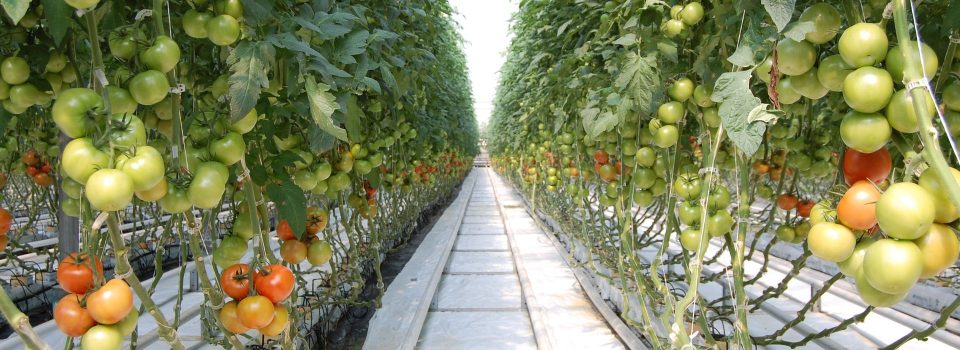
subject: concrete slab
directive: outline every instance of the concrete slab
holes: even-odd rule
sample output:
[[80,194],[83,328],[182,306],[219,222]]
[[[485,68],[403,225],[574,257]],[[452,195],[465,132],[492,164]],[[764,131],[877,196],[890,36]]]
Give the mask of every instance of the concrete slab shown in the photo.
[[485,273],[515,273],[514,264],[510,251],[494,252],[475,252],[453,251],[450,257],[450,261],[446,272],[450,274]]
[[505,251],[509,250],[508,241],[506,235],[459,235],[455,244],[454,250],[459,251]]
[[437,308],[441,310],[461,310],[470,309],[489,310],[520,309],[522,304],[519,279],[514,275],[445,275],[439,286],[437,304]]
[[514,311],[510,312],[431,312],[428,316],[417,349],[426,350],[462,350],[537,349],[536,341],[529,320],[524,312]]
[[505,232],[502,224],[470,224],[464,223],[460,229],[460,235],[467,235],[474,234],[472,235],[495,234],[505,234]]

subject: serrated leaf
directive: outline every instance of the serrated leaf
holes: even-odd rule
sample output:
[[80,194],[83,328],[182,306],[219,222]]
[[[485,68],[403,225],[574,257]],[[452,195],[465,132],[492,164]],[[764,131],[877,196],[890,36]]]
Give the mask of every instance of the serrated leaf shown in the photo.
[[13,23],[18,23],[23,17],[29,9],[30,0],[0,0],[0,4],[4,9],[6,13]]
[[381,93],[381,89],[380,85],[378,81],[372,78],[368,77],[364,77],[359,80],[366,86],[369,87],[369,88],[377,93]]
[[632,52],[627,55],[627,58],[616,79],[615,83],[617,87],[623,90],[627,90],[631,96],[634,103],[640,112],[650,112],[653,108],[653,95],[660,85],[659,80],[659,74],[655,65],[655,58],[640,56]]
[[767,56],[774,46],[779,33],[776,29],[765,23],[764,16],[758,15],[755,12],[749,19],[745,29],[738,44],[738,47],[733,56],[728,57],[728,61],[740,67],[746,67],[753,66],[761,59]]
[[567,21],[560,26],[559,27],[557,31],[557,35],[558,37],[562,35],[566,30],[574,21],[574,19],[571,19]]
[[760,0],[766,10],[770,15],[777,28],[778,32],[782,32],[789,23],[795,9],[796,0]]
[[293,34],[286,31],[285,33],[268,35],[265,39],[265,41],[279,48],[282,48],[299,52],[315,57],[323,57],[322,54]]
[[736,66],[741,67],[749,67],[754,65],[757,63],[754,56],[754,51],[750,48],[746,46],[739,46],[732,55],[727,58],[728,61]]
[[815,30],[816,28],[814,23],[810,21],[803,21],[801,22],[794,22],[789,25],[783,33],[787,37],[795,41],[801,41],[805,39],[806,34]]
[[242,41],[231,53],[227,61],[230,66],[231,75],[228,80],[229,86],[228,92],[230,109],[231,122],[235,122],[241,119],[255,107],[259,98],[262,89],[268,87],[269,83],[268,76],[270,62],[274,60],[275,51],[273,46],[265,42]]
[[749,87],[749,81],[752,70],[724,73],[718,79],[715,85],[712,100],[719,103],[719,113],[723,127],[727,132],[729,137],[740,151],[749,156],[753,155],[758,149],[763,140],[763,136],[766,126],[766,121],[775,120],[776,116],[768,112],[759,98],[755,97]]
[[339,107],[336,101],[336,97],[329,92],[330,88],[327,84],[317,83],[312,76],[307,76],[304,85],[310,104],[310,112],[316,125],[322,130],[343,141],[347,141],[347,135],[346,130],[336,125],[332,119],[332,115]]
[[335,146],[336,138],[331,134],[322,130],[318,125],[311,125],[309,129],[309,145],[311,150],[319,154],[324,153],[330,150]]
[[612,43],[617,44],[626,47],[639,43],[639,42],[636,35],[632,33],[631,33],[624,35],[619,38]]
[[267,185],[267,193],[271,200],[276,204],[280,219],[286,219],[295,235],[300,238],[306,230],[306,199],[303,190],[287,178],[280,184],[272,183]]
[[53,38],[56,45],[59,47],[69,28],[71,11],[69,7],[63,0],[43,0],[42,3],[44,7],[44,16],[48,30],[49,35]]
[[366,52],[368,37],[369,39],[370,33],[366,30],[358,30],[348,34],[342,42],[337,46],[337,53],[339,56],[341,62],[349,64],[356,63],[356,60],[352,57]]

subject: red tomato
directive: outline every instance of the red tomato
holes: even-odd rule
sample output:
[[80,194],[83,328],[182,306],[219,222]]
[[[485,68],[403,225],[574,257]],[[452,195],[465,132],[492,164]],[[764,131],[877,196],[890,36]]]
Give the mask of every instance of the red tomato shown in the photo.
[[881,194],[875,185],[866,180],[862,180],[857,182],[847,190],[839,202],[837,208],[837,215],[840,223],[854,230],[866,230],[871,228],[877,224],[876,207],[876,203],[879,199]]
[[602,164],[600,165],[607,164],[609,161],[609,154],[604,150],[600,149],[600,150],[595,151],[594,156],[596,162]]
[[798,203],[797,208],[798,215],[802,217],[806,218],[810,216],[811,209],[812,209],[815,203],[813,201],[809,200],[803,200]]
[[273,303],[278,303],[288,298],[292,292],[295,279],[291,270],[284,266],[280,265],[266,265],[254,276],[254,282],[255,288],[258,294],[266,297]]
[[90,316],[87,309],[83,308],[80,304],[81,295],[75,294],[66,294],[56,305],[54,309],[54,320],[59,329],[65,334],[71,337],[76,337],[81,336],[98,323]]
[[863,153],[848,148],[844,154],[842,168],[846,183],[850,185],[862,180],[869,180],[876,184],[882,182],[888,177],[892,167],[891,157],[886,148],[882,148],[872,153]]
[[781,194],[777,200],[777,204],[781,209],[786,210],[792,210],[796,208],[799,202],[796,196],[789,194]]
[[276,231],[278,236],[280,240],[284,241],[292,239],[297,239],[291,228],[287,220],[283,219],[277,224]]
[[[60,263],[57,270],[57,280],[62,289],[70,293],[80,294],[84,294],[94,287],[94,272],[91,268],[91,262],[87,254],[79,254],[74,252],[63,259]],[[94,257],[92,262],[96,269],[96,274],[103,277],[103,266],[100,260]]]
[[0,208],[0,236],[6,235],[10,230],[13,218],[10,212],[6,209]]
[[223,290],[225,294],[236,300],[241,300],[247,297],[249,293],[249,273],[249,266],[246,264],[234,264],[223,271],[221,275],[220,282]]

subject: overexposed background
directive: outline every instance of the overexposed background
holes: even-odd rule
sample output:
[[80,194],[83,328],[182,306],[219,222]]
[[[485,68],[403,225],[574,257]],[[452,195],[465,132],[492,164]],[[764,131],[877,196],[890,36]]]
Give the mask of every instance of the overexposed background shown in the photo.
[[514,0],[449,0],[456,11],[454,17],[459,24],[461,33],[464,39],[464,46],[474,98],[474,106],[478,123],[482,129],[486,125],[492,112],[494,98],[499,80],[499,71],[505,59],[505,54],[511,39],[509,28],[509,22],[512,15],[517,10],[518,2]]

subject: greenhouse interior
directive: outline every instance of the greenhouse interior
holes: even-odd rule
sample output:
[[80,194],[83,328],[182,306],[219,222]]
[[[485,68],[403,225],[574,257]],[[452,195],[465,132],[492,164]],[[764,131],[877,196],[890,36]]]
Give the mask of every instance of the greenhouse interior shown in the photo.
[[1,0],[0,38],[0,350],[331,349],[361,350],[960,349],[960,0]]

